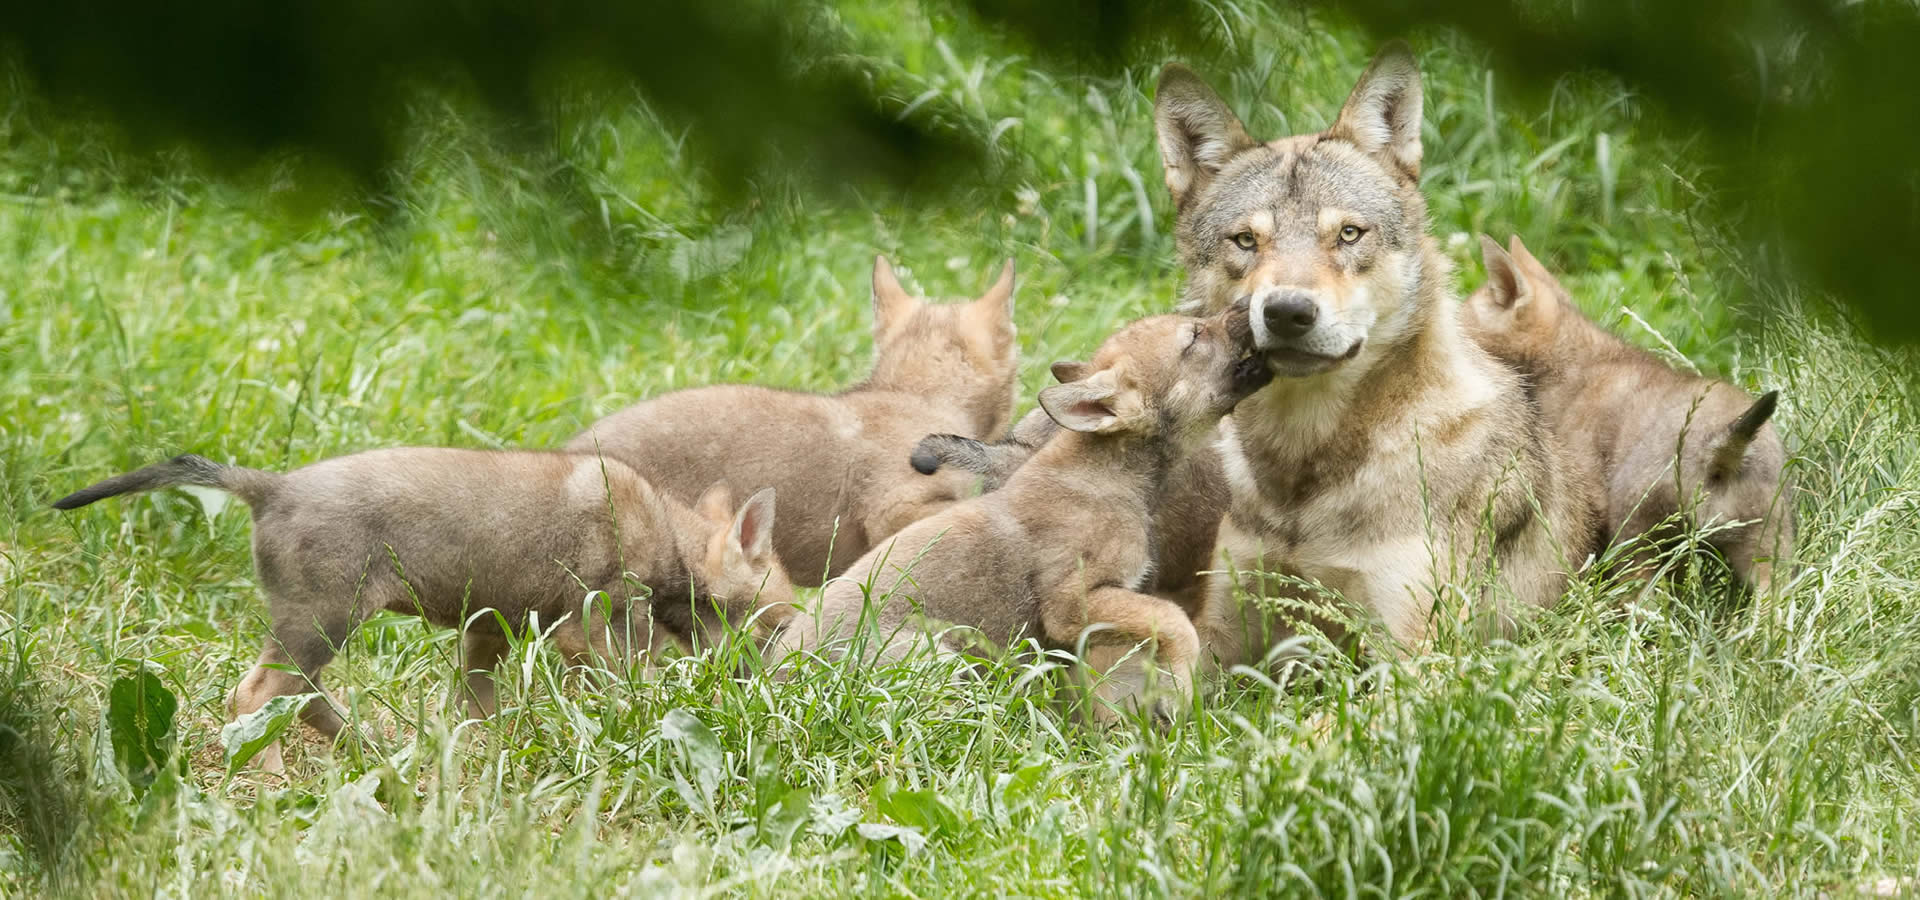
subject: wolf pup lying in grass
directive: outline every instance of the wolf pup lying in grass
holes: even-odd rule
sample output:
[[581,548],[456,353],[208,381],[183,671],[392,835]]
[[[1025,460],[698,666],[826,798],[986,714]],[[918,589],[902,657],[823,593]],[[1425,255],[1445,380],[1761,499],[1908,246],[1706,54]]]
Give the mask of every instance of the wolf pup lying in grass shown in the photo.
[[1020,466],[1000,490],[979,496],[912,525],[873,549],[825,588],[815,611],[794,614],[775,642],[773,658],[851,636],[871,624],[881,657],[898,658],[924,638],[912,615],[977,628],[987,639],[1004,643],[1033,636],[1049,647],[1072,648],[1085,632],[1089,666],[1109,674],[1098,690],[1096,715],[1111,715],[1111,705],[1138,702],[1147,671],[1132,650],[1143,641],[1154,643],[1153,655],[1176,691],[1188,687],[1198,654],[1198,639],[1188,615],[1174,603],[1139,592],[1152,578],[1155,563],[1150,530],[1168,476],[1185,454],[1212,434],[1219,419],[1271,378],[1263,362],[1244,358],[1229,328],[1244,330],[1245,316],[1230,314],[1207,319],[1163,315],[1130,324],[1107,340],[1090,363],[1058,364],[1054,371],[1064,382],[1041,391],[1040,406],[1063,429]]
[[1570,448],[1592,460],[1602,476],[1603,537],[1618,542],[1641,539],[1631,557],[1633,574],[1647,576],[1662,545],[1672,542],[1674,527],[1699,527],[1741,581],[1763,595],[1770,591],[1777,561],[1788,559],[1794,540],[1793,507],[1781,486],[1785,449],[1769,419],[1777,406],[1777,391],[1755,398],[1729,383],[1681,372],[1600,327],[1582,314],[1560,282],[1513,236],[1509,252],[1481,236],[1488,282],[1468,299],[1462,317],[1481,346],[1533,377],[1541,407]]
[[[1277,375],[1271,385],[1241,404],[1222,428],[1221,453],[1233,500],[1218,541],[1233,570],[1278,573],[1335,589],[1381,624],[1396,644],[1417,646],[1430,638],[1442,596],[1455,606],[1444,613],[1483,632],[1504,630],[1516,609],[1555,602],[1592,543],[1591,475],[1559,445],[1535,409],[1520,378],[1462,334],[1448,286],[1450,267],[1427,233],[1427,210],[1420,188],[1422,97],[1419,69],[1403,44],[1385,47],[1360,78],[1328,130],[1263,142],[1254,140],[1223,101],[1194,72],[1176,64],[1163,70],[1154,105],[1166,183],[1176,208],[1175,246],[1186,273],[1184,308],[1205,311],[1248,306],[1254,351]],[[1263,579],[1220,578],[1199,625],[1221,665],[1259,661],[1291,625],[1266,619],[1263,603],[1240,605],[1235,588],[1267,589]]]
[[[791,611],[793,590],[771,546],[776,494],[764,488],[733,512],[725,488],[717,484],[695,510],[657,490],[623,464],[582,454],[405,448],[370,451],[327,460],[284,474],[223,465],[189,454],[106,480],[54,502],[56,509],[71,510],[105,498],[183,484],[215,488],[241,498],[253,509],[255,564],[273,624],[256,666],[233,692],[233,713],[245,716],[277,696],[319,691],[320,673],[355,626],[376,610],[418,615],[437,625],[464,629],[469,701],[478,715],[493,712],[492,671],[509,648],[499,620],[523,628],[535,612],[543,629],[568,617],[552,640],[571,660],[722,637],[725,623],[770,630]],[[344,722],[324,695],[306,705],[301,718],[328,737],[338,737]],[[269,771],[282,766],[277,745],[259,757]]]
[[569,452],[600,453],[634,467],[667,492],[689,499],[710,483],[776,487],[788,512],[774,532],[775,550],[799,584],[811,586],[842,570],[877,541],[969,494],[974,480],[959,471],[926,478],[910,469],[908,458],[915,442],[931,432],[948,432],[981,439],[998,439],[1010,420],[1019,362],[1011,313],[1014,280],[1012,260],[986,294],[971,303],[933,305],[905,293],[884,257],[876,259],[873,275],[875,362],[869,379],[837,395],[821,395],[744,385],[711,386],[670,393],[605,417],[567,445]]

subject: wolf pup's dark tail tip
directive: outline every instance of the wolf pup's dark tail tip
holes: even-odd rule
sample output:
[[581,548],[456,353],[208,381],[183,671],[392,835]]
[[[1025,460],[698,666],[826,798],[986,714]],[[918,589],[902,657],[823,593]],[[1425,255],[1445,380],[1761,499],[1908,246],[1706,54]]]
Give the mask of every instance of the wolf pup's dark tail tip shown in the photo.
[[166,461],[107,479],[54,501],[51,507],[61,510],[70,510],[86,506],[103,499],[124,494],[146,491],[181,484],[221,487],[224,467],[198,455],[182,454]]
[[910,463],[916,472],[923,475],[932,475],[938,471],[943,461],[941,456],[926,444],[925,440],[916,447],[910,457]]
[[56,500],[51,504],[52,508],[59,510],[73,510],[90,504],[103,497],[93,496],[91,491],[84,489]]

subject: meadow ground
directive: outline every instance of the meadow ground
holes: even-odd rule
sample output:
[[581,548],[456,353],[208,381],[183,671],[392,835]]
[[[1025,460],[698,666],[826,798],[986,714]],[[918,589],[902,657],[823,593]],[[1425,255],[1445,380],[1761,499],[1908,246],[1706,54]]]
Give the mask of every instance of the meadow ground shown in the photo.
[[[285,781],[224,769],[225,696],[253,661],[265,629],[242,508],[169,492],[58,515],[46,502],[89,481],[182,451],[277,468],[382,445],[553,446],[602,413],[662,391],[726,380],[825,390],[857,380],[868,359],[867,268],[881,251],[931,295],[973,295],[1001,257],[1018,259],[1024,411],[1053,359],[1084,355],[1118,322],[1170,307],[1178,285],[1150,123],[1151,63],[1118,80],[1045,76],[990,35],[907,7],[850,4],[812,24],[848,32],[901,104],[937,99],[1018,171],[1018,190],[959,190],[929,206],[877,195],[826,197],[774,179],[725,201],[705,190],[686,142],[630,101],[562,108],[562,139],[515,155],[493,150],[499,130],[451,101],[422,101],[424,124],[394,191],[343,211],[285,215],[290,175],[267,170],[231,183],[127,167],[102,140],[42,126],[29,103],[0,115],[0,684],[0,892],[192,896],[744,894],[751,895],[1842,895],[1920,867],[1920,536],[1912,356],[1862,344],[1841,316],[1791,292],[1722,242],[1711,203],[1688,186],[1705,160],[1647,128],[1633,98],[1604,83],[1568,82],[1516,98],[1473,48],[1443,34],[1415,36],[1427,84],[1426,193],[1463,288],[1479,281],[1471,234],[1520,232],[1602,322],[1681,364],[1782,391],[1803,539],[1796,576],[1768,603],[1736,598],[1711,566],[1685,562],[1623,614],[1628,587],[1590,576],[1511,644],[1448,643],[1404,665],[1358,668],[1329,653],[1314,683],[1283,693],[1250,678],[1228,682],[1175,729],[1080,727],[1053,662],[1005,659],[969,685],[916,666],[859,673],[820,666],[785,684],[736,675],[738,653],[711,653],[597,682],[571,674],[536,640],[515,647],[498,718],[464,725],[442,709],[457,679],[453,634],[385,615],[360,630],[328,676],[376,731],[366,744],[291,747]],[[1261,136],[1308,130],[1328,122],[1374,46],[1337,23],[1223,6],[1221,59],[1195,61]],[[158,777],[108,723],[143,671],[178,702]]]

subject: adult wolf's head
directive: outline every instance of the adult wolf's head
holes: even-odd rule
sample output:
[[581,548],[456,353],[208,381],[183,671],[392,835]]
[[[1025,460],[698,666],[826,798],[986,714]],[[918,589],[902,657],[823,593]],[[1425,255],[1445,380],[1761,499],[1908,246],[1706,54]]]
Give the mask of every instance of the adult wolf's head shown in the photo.
[[1333,369],[1375,347],[1392,346],[1432,298],[1426,285],[1443,281],[1433,269],[1443,265],[1425,244],[1425,205],[1418,188],[1421,147],[1422,98],[1419,71],[1406,45],[1395,43],[1384,48],[1362,76],[1331,127],[1322,132],[1256,142],[1220,97],[1189,69],[1174,63],[1162,71],[1156,98],[1156,124],[1165,177],[1177,210],[1176,242],[1187,276],[1183,308],[1198,312],[1248,304],[1254,346],[1265,354],[1277,375],[1302,376]]

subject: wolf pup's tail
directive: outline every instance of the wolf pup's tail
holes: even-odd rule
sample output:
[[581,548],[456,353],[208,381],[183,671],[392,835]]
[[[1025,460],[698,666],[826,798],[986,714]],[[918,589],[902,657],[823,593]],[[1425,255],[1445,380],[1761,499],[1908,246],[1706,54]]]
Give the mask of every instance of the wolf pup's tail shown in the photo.
[[165,461],[107,479],[57,500],[51,505],[56,509],[69,510],[85,506],[106,498],[182,485],[209,487],[226,491],[253,505],[267,498],[282,476],[264,471],[219,464],[197,455],[184,454]]
[[1034,452],[1035,448],[1014,439],[992,443],[950,434],[933,434],[925,437],[917,444],[910,458],[910,463],[918,473],[929,475],[949,466],[983,476],[981,488],[984,493],[1000,488]]

